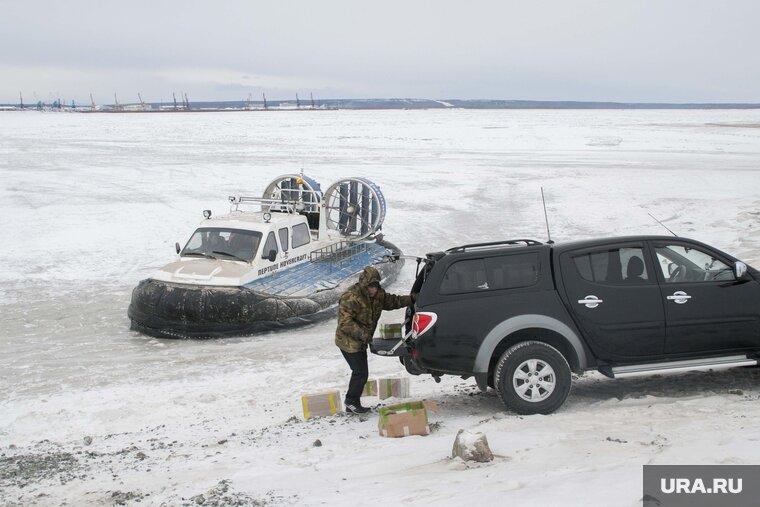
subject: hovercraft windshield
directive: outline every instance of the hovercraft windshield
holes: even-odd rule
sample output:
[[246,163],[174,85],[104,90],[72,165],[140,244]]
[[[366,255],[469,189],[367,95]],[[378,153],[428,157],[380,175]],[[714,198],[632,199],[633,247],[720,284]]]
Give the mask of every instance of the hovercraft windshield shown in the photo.
[[250,263],[255,256],[262,238],[262,232],[239,229],[215,228],[202,227],[196,230],[180,254],[181,257],[229,258]]

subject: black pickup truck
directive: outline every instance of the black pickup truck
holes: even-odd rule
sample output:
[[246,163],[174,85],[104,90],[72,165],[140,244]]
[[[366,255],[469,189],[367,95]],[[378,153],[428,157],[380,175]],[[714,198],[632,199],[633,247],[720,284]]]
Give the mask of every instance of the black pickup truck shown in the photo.
[[636,236],[552,244],[523,239],[467,245],[427,255],[418,268],[419,272],[411,292],[418,295],[413,309],[409,308],[406,337],[394,347],[376,343],[372,350],[379,355],[398,355],[411,374],[474,376],[482,391],[493,386],[506,407],[520,414],[551,413],[562,405],[570,390],[572,372],[596,370],[611,378],[637,374],[759,364],[760,350],[760,273],[734,257],[697,241],[678,237]]

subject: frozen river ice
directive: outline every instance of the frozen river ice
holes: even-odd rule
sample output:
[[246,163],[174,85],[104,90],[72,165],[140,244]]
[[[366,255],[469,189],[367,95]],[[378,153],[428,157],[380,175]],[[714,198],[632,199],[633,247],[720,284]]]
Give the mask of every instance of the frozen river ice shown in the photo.
[[[126,314],[132,286],[174,257],[174,241],[186,241],[205,209],[226,213],[228,194],[259,193],[276,175],[303,171],[326,186],[342,177],[365,176],[379,184],[389,205],[383,233],[407,254],[421,254],[469,242],[519,237],[547,239],[539,189],[544,188],[553,240],[559,241],[604,235],[667,234],[648,214],[652,213],[678,234],[713,244],[757,266],[760,260],[760,113],[753,110],[491,110],[435,110],[427,111],[303,111],[182,114],[87,114],[0,112],[0,211],[5,219],[0,276],[0,445],[29,450],[45,439],[69,449],[87,433],[101,441],[108,435],[124,434],[123,441],[147,440],[147,431],[187,442],[189,459],[203,470],[170,468],[175,486],[159,488],[159,479],[143,480],[138,467],[123,476],[122,487],[149,493],[156,506],[208,488],[202,471],[230,479],[241,492],[289,491],[276,501],[315,504],[331,498],[317,471],[311,479],[318,491],[311,500],[298,488],[288,489],[288,473],[273,472],[271,488],[252,487],[250,470],[241,471],[230,459],[214,466],[200,444],[212,435],[263,431],[299,413],[299,393],[344,385],[348,372],[332,343],[334,321],[259,336],[210,341],[157,340],[131,332]],[[414,378],[412,392],[465,407],[448,415],[459,423],[472,425],[494,413],[514,431],[520,431],[518,419],[501,412],[495,396],[475,394],[473,382],[447,379],[442,385]],[[52,505],[106,490],[106,481],[96,475],[91,481],[68,482],[51,490]],[[613,387],[595,377],[571,392],[568,407],[555,418],[586,410],[583,394],[603,399]],[[735,381],[757,398],[756,374],[712,378],[709,390]],[[0,473],[0,501],[29,503]],[[374,356],[369,364],[373,373],[400,373],[399,364]],[[405,292],[411,284],[415,267],[409,264],[390,291]],[[348,503],[373,483],[357,479],[344,493]],[[372,434],[366,427],[341,420],[349,433]],[[465,503],[449,485],[440,501]],[[655,382],[653,396],[682,396]],[[297,448],[284,443],[283,458],[296,460]],[[704,404],[717,411],[726,409],[718,395]],[[636,409],[630,404],[615,407],[625,419]],[[344,468],[370,465],[349,455]],[[539,487],[526,478],[508,490]],[[440,465],[440,474],[456,474],[453,465]],[[538,417],[549,433],[551,418]],[[573,476],[561,486],[572,491]],[[622,506],[637,501],[628,493]],[[236,457],[256,460],[241,450]],[[345,473],[334,463],[332,473]]]

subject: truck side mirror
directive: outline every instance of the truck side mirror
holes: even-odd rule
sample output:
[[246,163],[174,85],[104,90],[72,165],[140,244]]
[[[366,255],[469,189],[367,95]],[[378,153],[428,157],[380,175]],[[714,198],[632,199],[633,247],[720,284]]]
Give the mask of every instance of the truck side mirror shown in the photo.
[[178,242],[175,242],[175,249],[177,254],[179,254],[181,249],[180,250],[180,246]]
[[741,279],[745,277],[746,274],[748,269],[746,264],[740,261],[736,261],[734,270],[737,279]]

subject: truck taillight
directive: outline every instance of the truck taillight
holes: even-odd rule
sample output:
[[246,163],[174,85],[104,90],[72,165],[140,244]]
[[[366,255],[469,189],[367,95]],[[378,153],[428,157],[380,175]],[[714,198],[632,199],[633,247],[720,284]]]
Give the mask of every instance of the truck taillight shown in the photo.
[[414,316],[412,322],[412,338],[417,338],[432,328],[437,320],[437,314],[430,312],[417,312]]

